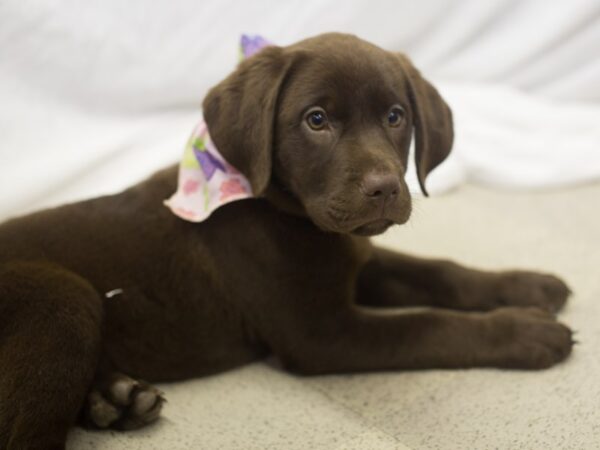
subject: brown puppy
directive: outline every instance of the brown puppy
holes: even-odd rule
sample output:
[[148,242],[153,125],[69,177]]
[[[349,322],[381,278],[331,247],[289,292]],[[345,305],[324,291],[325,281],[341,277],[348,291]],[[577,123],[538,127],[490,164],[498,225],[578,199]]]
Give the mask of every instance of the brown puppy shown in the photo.
[[[136,379],[155,381],[177,380],[226,370],[272,353],[289,369],[306,374],[393,369],[449,368],[484,366],[535,369],[548,367],[567,357],[572,347],[571,332],[553,318],[570,293],[564,283],[555,277],[528,272],[491,273],[467,269],[447,261],[420,260],[372,247],[366,237],[408,220],[412,203],[403,177],[413,128],[415,132],[418,175],[423,190],[426,175],[448,155],[452,142],[451,112],[437,92],[402,55],[387,52],[352,36],[328,33],[285,48],[272,47],[241,63],[235,72],[209,92],[204,103],[204,114],[214,140],[224,157],[247,176],[259,198],[233,202],[216,210],[208,220],[197,225],[180,220],[161,204],[176,188],[176,167],[169,168],[123,193],[48,210],[6,222],[0,230],[0,449],[62,449],[67,431],[79,417],[88,425],[103,428],[135,428],[157,419],[163,401],[158,390]],[[376,309],[409,305],[455,308],[418,310]]]

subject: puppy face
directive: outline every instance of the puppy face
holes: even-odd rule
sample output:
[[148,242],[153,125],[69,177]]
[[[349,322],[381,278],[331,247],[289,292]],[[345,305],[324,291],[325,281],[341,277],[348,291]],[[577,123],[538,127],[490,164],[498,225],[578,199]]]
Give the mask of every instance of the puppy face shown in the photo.
[[404,178],[412,132],[412,119],[407,87],[398,58],[361,40],[336,35],[325,42],[318,37],[288,49],[289,53],[299,52],[295,69],[288,77],[280,95],[274,151],[274,176],[300,200],[308,214],[317,225],[326,230],[367,235],[380,233],[394,223],[403,223],[410,217],[411,199]]
[[271,185],[283,190],[298,202],[316,225],[327,231],[368,235],[381,233],[394,223],[402,224],[410,217],[411,199],[404,178],[412,134],[415,129],[417,169],[422,188],[427,173],[448,155],[452,141],[451,112],[432,86],[426,82],[403,56],[385,51],[353,36],[338,34],[329,34],[315,37],[286,48],[268,48],[241,64],[231,76],[211,91],[204,102],[204,114],[215,143],[227,159],[250,179],[255,194],[261,194]]

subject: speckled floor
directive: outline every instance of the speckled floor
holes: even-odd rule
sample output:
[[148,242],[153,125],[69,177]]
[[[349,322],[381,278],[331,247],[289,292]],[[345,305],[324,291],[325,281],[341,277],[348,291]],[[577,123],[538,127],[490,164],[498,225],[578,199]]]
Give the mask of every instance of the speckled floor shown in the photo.
[[380,449],[479,449],[600,449],[600,184],[549,193],[499,193],[468,186],[443,197],[418,200],[411,223],[376,239],[382,244],[404,251],[422,255],[450,257],[470,265],[491,268],[524,267],[554,272],[566,278],[575,293],[561,318],[577,331],[580,343],[568,362],[542,372],[487,370],[437,371],[300,378],[285,374],[264,363],[258,363],[219,376],[162,386],[168,400],[163,417],[157,425],[136,432],[122,433],[73,431],[67,449],[117,450],[122,449],[245,449],[327,450]]

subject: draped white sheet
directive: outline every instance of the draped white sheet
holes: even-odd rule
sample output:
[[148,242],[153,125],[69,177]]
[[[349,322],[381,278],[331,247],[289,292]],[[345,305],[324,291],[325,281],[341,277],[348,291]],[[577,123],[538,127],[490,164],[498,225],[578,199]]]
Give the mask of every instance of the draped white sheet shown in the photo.
[[118,190],[179,157],[188,135],[200,114],[199,104],[207,89],[233,69],[237,60],[237,44],[241,32],[261,34],[282,45],[325,31],[349,31],[388,49],[405,51],[431,80],[436,83],[455,111],[457,140],[452,158],[433,173],[428,183],[432,192],[441,192],[466,181],[508,188],[539,188],[561,186],[600,178],[600,1],[572,0],[565,2],[495,0],[353,1],[202,1],[192,0],[150,1],[5,0],[0,3],[0,218],[32,209]]

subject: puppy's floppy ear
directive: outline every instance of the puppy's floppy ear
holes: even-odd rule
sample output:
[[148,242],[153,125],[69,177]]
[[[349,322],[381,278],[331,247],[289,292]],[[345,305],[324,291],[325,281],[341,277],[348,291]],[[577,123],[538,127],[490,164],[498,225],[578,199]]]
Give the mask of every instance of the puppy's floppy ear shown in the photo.
[[203,113],[211,137],[217,148],[227,161],[240,171],[249,179],[254,195],[258,196],[265,190],[270,180],[272,160],[272,148],[278,95],[291,63],[280,47],[266,47],[255,55],[240,63],[236,70],[219,84],[210,90],[203,102]]
[[434,87],[426,80],[422,76],[405,55],[399,54],[400,61],[407,80],[415,131],[415,154],[417,174],[421,189],[426,196],[428,195],[425,184],[425,180],[428,174],[448,156],[452,147],[453,139],[453,133],[452,114],[450,109]]

